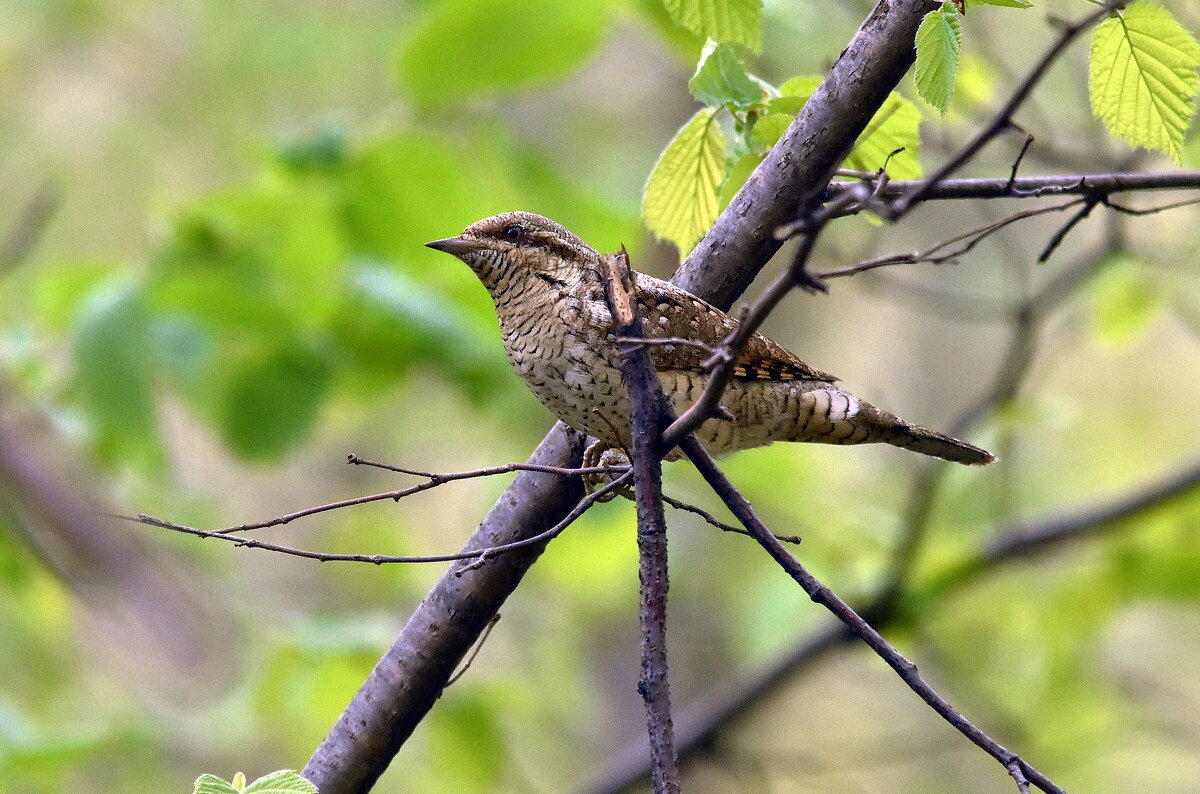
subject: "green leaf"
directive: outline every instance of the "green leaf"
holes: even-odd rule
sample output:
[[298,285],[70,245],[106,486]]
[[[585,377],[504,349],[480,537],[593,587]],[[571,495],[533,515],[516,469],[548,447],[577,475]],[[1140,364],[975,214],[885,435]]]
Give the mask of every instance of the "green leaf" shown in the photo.
[[347,151],[347,131],[339,125],[329,123],[323,125],[306,137],[290,139],[281,143],[278,155],[283,164],[298,171],[319,171],[333,168],[341,164]]
[[256,780],[245,788],[246,794],[319,794],[317,787],[294,770],[278,770]]
[[643,198],[642,213],[648,228],[659,237],[673,242],[684,256],[714,222],[718,214],[718,189],[723,179],[726,147],[724,136],[715,120],[717,109],[703,108],[684,125],[664,150],[649,177]]
[[918,29],[916,39],[915,81],[919,94],[944,115],[952,101],[962,43],[961,16],[955,6],[949,2],[944,2],[941,8],[926,15]]
[[[778,113],[773,112],[764,116],[757,121],[751,133],[752,140],[767,149],[775,145],[794,119],[794,114]],[[792,99],[788,97],[783,99]]]
[[1164,8],[1140,0],[1097,26],[1093,34],[1089,70],[1089,91],[1093,113],[1104,122],[1110,133],[1127,141],[1130,145],[1163,151],[1178,163],[1181,159],[1183,141],[1196,108],[1196,96],[1200,89],[1200,79],[1196,71],[1200,64],[1200,43]]
[[242,789],[223,779],[211,774],[202,774],[195,780],[194,785],[193,794],[242,794]]
[[223,403],[220,424],[223,436],[233,450],[247,459],[267,460],[276,458],[304,437],[312,426],[327,389],[330,368],[326,360],[313,351],[297,345],[291,345],[243,362],[240,368],[232,372]]
[[802,75],[790,78],[779,86],[779,91],[783,98],[792,97],[801,99],[801,106],[815,91],[824,78],[818,75]]
[[563,76],[584,62],[599,46],[607,29],[613,4],[592,0],[565,3],[558,0],[513,0],[503,3],[489,3],[476,0],[451,0],[433,5],[401,49],[399,60],[400,83],[417,104],[423,107],[445,105],[479,95],[510,92],[527,86],[546,83]]
[[210,774],[203,774],[196,779],[193,794],[319,794],[317,787],[294,770],[279,770],[262,777],[247,786],[243,773],[236,774],[232,783]]
[[858,140],[843,164],[843,168],[870,171],[885,167],[891,178],[899,180],[920,178],[922,171],[919,160],[921,112],[913,103],[893,93],[884,102]]
[[747,74],[743,64],[730,46],[710,39],[703,50],[695,73],[688,83],[690,91],[697,100],[712,107],[728,105],[741,108],[758,103],[762,98],[762,89]]
[[663,0],[666,9],[678,24],[704,37],[721,42],[744,45],[756,52],[761,51],[762,39],[762,0]]
[[148,336],[149,327],[140,289],[132,284],[106,285],[90,295],[84,303],[76,330],[75,345],[76,377],[83,403],[95,425],[97,447],[103,457],[112,458],[118,453],[151,454],[156,448],[156,417],[152,383],[151,349]]

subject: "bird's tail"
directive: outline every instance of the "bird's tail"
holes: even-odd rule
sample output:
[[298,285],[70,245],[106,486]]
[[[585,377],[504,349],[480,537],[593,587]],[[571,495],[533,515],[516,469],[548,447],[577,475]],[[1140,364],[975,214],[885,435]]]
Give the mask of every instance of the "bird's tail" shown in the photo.
[[983,466],[994,462],[998,459],[988,451],[947,435],[905,422],[897,419],[890,435],[886,440],[889,444],[926,455],[970,466]]
[[944,434],[911,424],[829,384],[823,384],[818,388],[808,389],[800,395],[798,417],[794,434],[788,440],[839,444],[884,443],[934,457],[967,465],[980,466],[995,462],[995,456],[985,450]]

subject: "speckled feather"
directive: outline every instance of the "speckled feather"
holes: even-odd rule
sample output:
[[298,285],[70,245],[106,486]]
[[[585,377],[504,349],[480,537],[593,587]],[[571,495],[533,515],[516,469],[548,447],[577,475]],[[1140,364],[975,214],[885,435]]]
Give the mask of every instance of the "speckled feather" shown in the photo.
[[[601,255],[559,224],[533,213],[511,212],[480,220],[457,237],[428,244],[453,254],[473,268],[493,299],[509,361],[540,401],[560,420],[615,447],[626,447],[629,439],[628,398],[621,377],[613,322],[605,298]],[[755,334],[737,361],[734,376],[720,401],[734,419],[709,419],[696,434],[714,455],[781,441],[807,441],[836,444],[885,443],[975,466],[993,461],[991,454],[956,439],[910,424],[855,397],[832,383],[837,379],[810,366],[766,336]],[[674,285],[643,274],[636,274],[636,298],[646,338],[681,338],[716,347],[737,325],[736,319]],[[702,347],[685,344],[650,345],[649,352],[665,392],[679,412],[687,408],[702,392],[708,377],[702,366],[710,354]]]

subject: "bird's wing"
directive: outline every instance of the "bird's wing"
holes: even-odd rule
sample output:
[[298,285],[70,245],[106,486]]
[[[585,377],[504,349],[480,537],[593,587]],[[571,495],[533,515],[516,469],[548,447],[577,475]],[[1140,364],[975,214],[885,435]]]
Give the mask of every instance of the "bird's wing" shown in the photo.
[[[646,338],[678,338],[697,341],[714,348],[737,327],[737,321],[722,311],[675,285],[641,273],[636,273],[637,296],[643,325],[643,333]],[[809,366],[792,353],[763,335],[756,333],[744,348],[735,365],[734,378],[776,380],[792,380],[801,379],[835,381],[836,377]],[[649,350],[651,359],[657,369],[700,369],[711,353],[703,348],[681,344],[671,345],[650,345]]]

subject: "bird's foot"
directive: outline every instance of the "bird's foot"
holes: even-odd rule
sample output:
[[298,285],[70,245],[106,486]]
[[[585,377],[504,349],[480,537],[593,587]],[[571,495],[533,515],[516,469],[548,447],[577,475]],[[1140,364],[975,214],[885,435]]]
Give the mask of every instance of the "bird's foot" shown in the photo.
[[[584,453],[582,464],[584,468],[630,466],[630,459],[624,450],[611,446],[605,442],[597,440],[587,447]],[[583,480],[585,491],[590,494],[610,483],[619,475],[612,473],[596,473],[584,475]],[[633,487],[628,485],[600,496],[598,501],[607,502],[618,495],[633,500]]]

